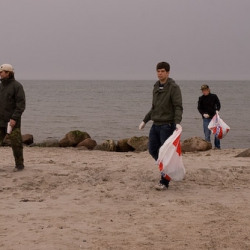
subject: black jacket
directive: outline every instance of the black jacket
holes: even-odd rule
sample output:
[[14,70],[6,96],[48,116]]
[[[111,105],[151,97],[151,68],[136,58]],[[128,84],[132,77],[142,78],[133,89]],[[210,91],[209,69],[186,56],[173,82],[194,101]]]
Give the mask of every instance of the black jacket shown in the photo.
[[219,111],[221,107],[221,105],[219,99],[216,94],[212,94],[210,92],[207,96],[203,95],[199,97],[198,104],[198,110],[204,119],[203,114],[208,114],[210,117],[211,119],[215,114],[217,109]]
[[23,86],[17,81],[13,78],[3,79],[1,80],[0,85],[0,127],[6,127],[10,119],[12,119],[16,121],[16,123],[15,127],[20,128],[21,124],[21,116],[23,112],[25,109],[25,94],[23,88]]

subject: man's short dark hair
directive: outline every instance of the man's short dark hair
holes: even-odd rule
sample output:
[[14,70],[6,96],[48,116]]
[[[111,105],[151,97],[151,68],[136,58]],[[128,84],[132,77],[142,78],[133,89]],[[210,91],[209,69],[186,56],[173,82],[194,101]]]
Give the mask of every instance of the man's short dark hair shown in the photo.
[[167,73],[168,72],[170,71],[170,64],[166,62],[159,62],[156,67],[156,70],[161,69],[165,69]]

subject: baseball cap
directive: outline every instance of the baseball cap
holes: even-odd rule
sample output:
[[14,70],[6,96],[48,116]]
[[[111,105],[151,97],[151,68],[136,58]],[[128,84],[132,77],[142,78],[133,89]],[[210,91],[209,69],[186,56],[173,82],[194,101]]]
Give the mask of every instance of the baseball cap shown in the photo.
[[200,90],[209,89],[209,86],[207,85],[202,85],[201,88],[202,89]]
[[4,71],[13,72],[14,74],[14,67],[13,69],[12,65],[8,64],[2,64],[0,67],[0,72]]

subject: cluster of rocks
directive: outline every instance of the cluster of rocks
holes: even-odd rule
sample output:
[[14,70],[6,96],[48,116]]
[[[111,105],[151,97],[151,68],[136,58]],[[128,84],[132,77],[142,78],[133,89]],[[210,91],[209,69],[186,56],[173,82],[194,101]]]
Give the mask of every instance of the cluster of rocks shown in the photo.
[[[29,134],[22,135],[22,139],[24,144],[29,146],[50,147],[75,147],[82,150],[97,150],[119,152],[125,152],[132,151],[139,152],[148,150],[148,140],[149,140],[147,136],[136,137],[136,136],[129,138],[121,139],[116,142],[111,139],[106,140],[99,144],[93,139],[91,137],[87,132],[83,132],[78,130],[74,130],[67,133],[63,139],[59,140],[53,139],[49,139],[39,143],[33,143],[33,136]],[[204,151],[212,149],[212,144],[206,141],[199,137],[192,137],[192,138],[185,140],[181,142],[182,152],[187,152]],[[5,140],[5,145],[10,146],[10,141],[8,137]]]
[[[137,152],[146,151],[148,150],[148,140],[149,140],[147,136],[136,137],[136,136],[129,138],[121,139],[116,142],[111,139],[106,140],[99,144],[93,139],[91,137],[87,132],[84,132],[77,130],[71,131],[66,134],[64,138],[59,141],[54,139],[44,141],[40,143],[33,144],[30,146],[51,147],[75,147],[79,149],[86,150],[95,150],[123,152],[133,151]],[[181,142],[182,152],[187,152],[204,151],[212,149],[212,144],[206,141],[199,137],[192,137],[192,138],[185,140]]]
[[[31,146],[48,147],[75,147],[82,150],[97,150],[119,152],[127,152],[132,151],[136,152],[147,151],[148,149],[148,142],[149,140],[147,136],[136,137],[136,136],[129,138],[121,139],[116,142],[111,139],[106,140],[99,144],[86,132],[75,130],[67,133],[63,139],[59,140],[53,139],[49,139],[44,141],[40,143],[33,143],[33,136],[29,134],[22,135],[23,144]],[[206,151],[212,149],[212,144],[199,137],[192,137],[181,142],[181,148],[183,153],[188,152]],[[238,156],[239,157],[250,157],[250,149]],[[4,145],[10,146],[10,141],[8,137],[4,140]]]
[[136,152],[145,151],[148,149],[148,137],[146,136],[136,137],[136,136],[119,140],[117,143],[111,139],[106,140],[100,144],[99,144],[93,139],[91,137],[87,132],[84,132],[77,130],[71,131],[66,134],[64,138],[59,141],[54,139],[44,141],[40,143],[34,143],[29,146],[52,147],[75,147],[82,150],[97,150],[108,151],[119,152],[138,151]]
[[[88,133],[79,131],[71,131],[67,133],[63,139],[59,141],[58,146],[61,147],[75,147],[88,150],[93,150],[112,151],[123,152],[134,151],[139,152],[148,150],[148,142],[149,140],[147,136],[136,137],[136,136],[119,140],[118,140],[117,144],[114,140],[110,139],[107,140],[98,145],[97,145],[96,141],[92,139]],[[187,152],[204,151],[212,149],[212,144],[206,141],[199,137],[192,137],[192,138],[185,140],[181,143],[182,152]]]

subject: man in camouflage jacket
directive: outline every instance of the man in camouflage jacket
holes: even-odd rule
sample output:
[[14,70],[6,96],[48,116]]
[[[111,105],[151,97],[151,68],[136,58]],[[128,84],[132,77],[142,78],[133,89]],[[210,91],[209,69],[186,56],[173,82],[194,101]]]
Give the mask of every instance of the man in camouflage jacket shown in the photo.
[[[22,143],[21,128],[21,116],[25,109],[25,93],[22,86],[19,82],[15,80],[14,73],[14,68],[9,64],[4,64],[0,66],[0,75],[1,79],[0,86],[0,145],[2,145],[4,139],[7,132],[7,128],[8,122],[13,130],[9,135],[14,156],[15,160],[15,167],[14,171],[19,171],[24,169],[23,147]],[[2,154],[0,157],[3,157]]]

